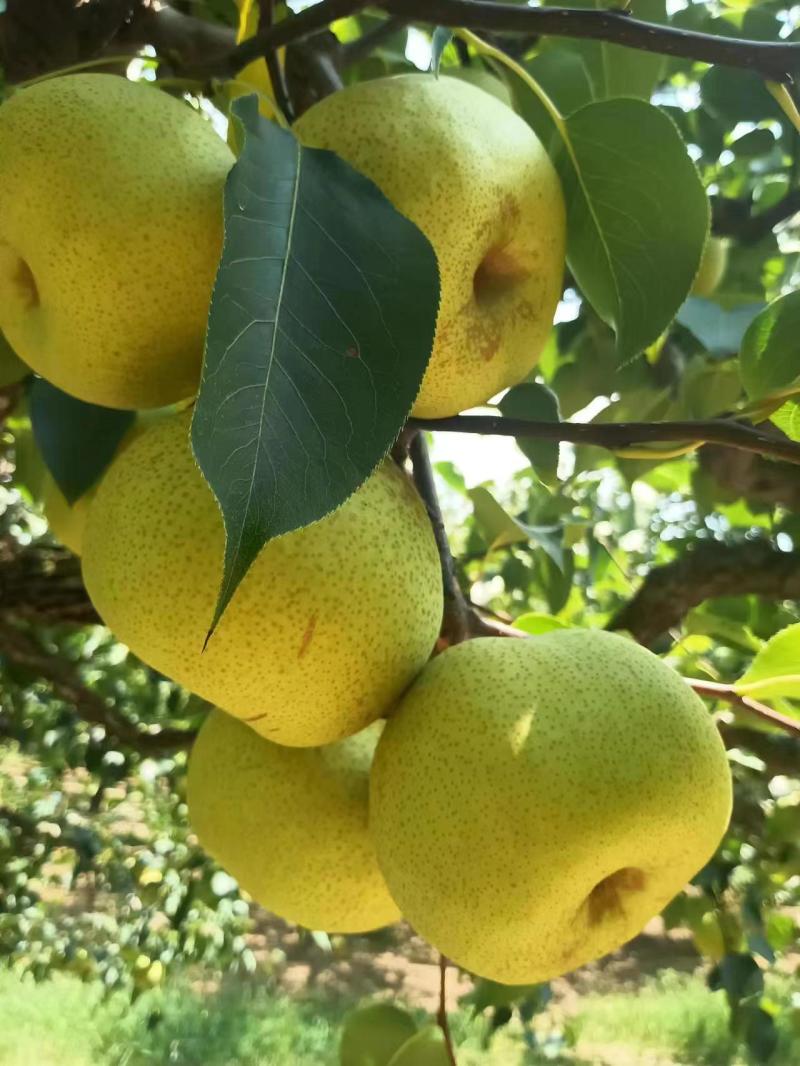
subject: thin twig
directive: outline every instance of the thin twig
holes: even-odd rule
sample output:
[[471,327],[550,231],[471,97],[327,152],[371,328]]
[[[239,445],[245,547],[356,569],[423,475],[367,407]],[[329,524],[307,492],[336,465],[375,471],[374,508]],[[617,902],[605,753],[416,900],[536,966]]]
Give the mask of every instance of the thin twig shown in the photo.
[[482,415],[458,415],[446,418],[409,420],[411,426],[424,430],[487,434],[532,438],[597,446],[614,451],[622,451],[641,444],[675,442],[695,446],[710,443],[723,444],[733,448],[778,458],[800,465],[800,444],[779,436],[775,436],[741,422],[719,419],[700,421],[593,423],[547,422]]
[[466,27],[476,30],[610,41],[628,48],[754,71],[769,80],[786,84],[800,68],[800,44],[740,39],[643,22],[618,9],[600,10],[528,6],[487,0],[384,0],[375,5],[392,14],[402,14],[406,19],[453,27]]
[[412,465],[414,481],[430,517],[441,563],[444,592],[445,613],[442,633],[449,643],[458,643],[468,638],[471,634],[470,620],[473,613],[467,602],[458,580],[455,564],[447,537],[427,447],[423,434],[417,432],[409,443],[409,455]]
[[738,694],[731,685],[688,678],[685,680],[695,692],[705,697],[724,701],[741,710],[758,717],[765,722],[793,736],[800,738],[800,720],[794,719],[779,712],[756,700]]
[[446,1004],[446,977],[448,962],[444,955],[439,955],[439,970],[440,974],[439,987],[439,1003],[436,1017],[438,1025],[444,1037],[445,1050],[451,1066],[457,1066],[457,1062],[450,1032]]
[[[288,86],[283,65],[280,60],[277,47],[270,47],[265,54],[265,61],[276,103],[287,122],[291,124],[295,117],[295,112]],[[275,23],[274,0],[259,0],[259,28],[272,27]]]

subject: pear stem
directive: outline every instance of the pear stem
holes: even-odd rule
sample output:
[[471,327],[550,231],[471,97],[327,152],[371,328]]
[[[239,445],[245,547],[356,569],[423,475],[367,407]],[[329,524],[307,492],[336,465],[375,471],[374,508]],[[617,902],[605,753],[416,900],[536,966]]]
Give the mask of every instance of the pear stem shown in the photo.
[[440,980],[439,985],[439,1004],[436,1019],[444,1038],[446,1052],[452,1066],[458,1066],[449,1026],[446,1004],[446,978],[448,962],[445,956],[440,954],[439,961]]
[[442,635],[448,644],[458,643],[474,635],[471,622],[473,614],[459,583],[454,559],[449,544],[436,488],[434,475],[424,434],[416,431],[409,442],[408,452],[412,465],[414,482],[429,514],[441,562],[444,597],[444,618]]

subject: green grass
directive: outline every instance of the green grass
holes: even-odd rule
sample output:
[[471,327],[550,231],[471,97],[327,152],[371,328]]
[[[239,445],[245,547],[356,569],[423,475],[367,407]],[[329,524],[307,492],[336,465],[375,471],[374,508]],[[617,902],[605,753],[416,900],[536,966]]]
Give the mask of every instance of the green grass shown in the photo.
[[83,985],[73,979],[56,977],[46,983],[37,985],[0,970],[0,1065],[10,1066],[99,1066],[99,1034],[92,1018],[99,999],[99,989]]
[[[38,985],[0,970],[0,1066],[336,1066],[339,1029],[343,1015],[353,1006],[310,995],[291,999],[265,985],[231,981],[211,993],[185,979],[145,995],[132,1005],[120,997],[103,1001],[98,987],[59,977]],[[452,1021],[459,1044],[459,1066],[540,1066],[544,1064],[629,1066],[651,1061],[650,1053],[657,1053],[657,1062],[705,1066],[735,1066],[748,1060],[738,1057],[727,1028],[727,1014],[722,996],[708,992],[701,979],[667,972],[634,994],[587,995],[567,1025],[567,1037],[576,1050],[554,1060],[526,1050],[514,1026],[496,1036],[488,1053],[480,1050],[485,1024],[460,1013]],[[783,1023],[780,1051],[769,1066],[791,1066],[800,1062],[800,1037],[791,1035],[788,1023]],[[777,1004],[787,1004],[792,989],[787,979],[769,982],[769,996]]]
[[[668,971],[633,994],[614,993],[602,996],[589,996],[582,1000],[579,1013],[569,1023],[570,1041],[580,1047],[622,1046],[663,1051],[676,1062],[690,1066],[731,1066],[749,1061],[738,1049],[728,1030],[728,1014],[723,994],[709,992],[700,976],[689,976]],[[788,1021],[779,1019],[780,1045],[769,1066],[796,1066],[800,1061],[800,1037],[792,1032]],[[788,1004],[792,990],[788,979],[768,980],[768,993],[772,1002],[784,1006]]]

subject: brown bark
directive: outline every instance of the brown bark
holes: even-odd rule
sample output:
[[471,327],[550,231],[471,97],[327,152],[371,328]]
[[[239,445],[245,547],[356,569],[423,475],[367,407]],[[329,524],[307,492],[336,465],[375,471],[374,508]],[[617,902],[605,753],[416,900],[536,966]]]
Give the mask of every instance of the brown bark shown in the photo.
[[610,622],[609,629],[626,629],[641,643],[648,646],[661,635],[680,623],[687,612],[707,600],[725,596],[754,594],[775,600],[800,598],[800,551],[782,552],[765,539],[728,546],[715,541],[698,541],[674,562],[651,570],[634,596]]

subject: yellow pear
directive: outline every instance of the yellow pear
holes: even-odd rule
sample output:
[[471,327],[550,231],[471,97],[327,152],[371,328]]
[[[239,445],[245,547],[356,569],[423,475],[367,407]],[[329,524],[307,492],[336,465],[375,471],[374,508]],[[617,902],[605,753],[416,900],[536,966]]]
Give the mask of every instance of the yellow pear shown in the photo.
[[188,105],[147,84],[105,74],[80,74],[51,78],[14,93],[0,110],[0,326],[19,355],[37,372],[67,392],[89,402],[117,408],[159,407],[194,394],[198,386],[210,296],[222,243],[222,189],[234,157],[212,126]]
[[710,297],[717,289],[722,280],[727,268],[729,246],[726,239],[713,236],[709,236],[704,249],[699,268],[691,289],[691,296]]
[[562,287],[565,252],[565,213],[560,182],[543,146],[523,119],[492,95],[458,78],[413,74],[361,82],[326,97],[303,114],[293,128],[303,144],[333,150],[375,182],[392,203],[424,232],[437,255],[441,282],[441,298],[432,356],[412,413],[420,417],[444,417],[481,403],[526,376],[538,359],[548,335]]
[[90,503],[95,490],[91,489],[72,504],[69,503],[51,474],[45,473],[42,495],[42,508],[52,535],[63,545],[79,557],[82,553],[83,537]]
[[440,74],[446,76],[453,77],[473,85],[492,95],[508,107],[513,107],[513,95],[507,84],[497,75],[489,71],[482,64],[474,63],[469,66],[456,66],[441,69]]
[[376,1002],[354,1010],[347,1016],[342,1032],[339,1050],[340,1066],[387,1066],[394,1053],[416,1033],[416,1024],[408,1012],[390,1003]]
[[389,924],[400,917],[380,874],[368,830],[369,769],[382,723],[375,723],[360,734],[326,747],[299,749],[283,747],[255,735],[245,724],[216,710],[206,719],[189,757],[187,795],[190,821],[203,846],[258,903],[286,920],[314,929],[335,932],[361,932]]
[[250,722],[258,732],[279,743],[302,746],[326,744],[358,731],[385,713],[426,663],[438,634],[443,609],[440,564],[427,512],[406,475],[390,461],[386,461],[338,511],[310,526],[272,541],[261,551],[203,651],[222,576],[224,533],[221,513],[193,458],[189,441],[189,411],[153,424],[116,457],[102,479],[91,506],[84,540],[83,575],[95,608],[114,633],[148,664],[220,707]]
[[710,714],[680,676],[650,652],[620,636],[600,631],[562,629],[527,639],[482,638],[451,648],[431,662],[400,703],[379,743],[372,774],[371,825],[380,864],[393,897],[409,921],[445,955],[464,968],[505,984],[525,984],[547,980],[610,952],[640,931],[712,856],[727,826],[731,807],[731,780],[725,751]]
[[389,1066],[450,1066],[451,1060],[447,1052],[443,1033],[440,1028],[431,1025],[423,1029],[404,1043],[389,1061]]

